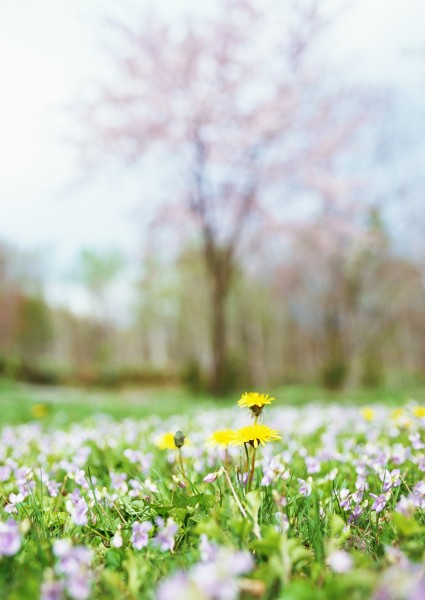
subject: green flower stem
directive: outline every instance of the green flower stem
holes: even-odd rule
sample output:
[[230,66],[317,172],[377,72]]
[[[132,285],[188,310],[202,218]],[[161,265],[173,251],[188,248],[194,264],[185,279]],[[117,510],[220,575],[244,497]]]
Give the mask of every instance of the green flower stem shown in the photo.
[[248,445],[245,441],[244,444],[244,445],[246,456],[246,460],[245,471],[248,472],[250,467],[249,454],[248,449]]
[[[251,489],[254,473],[255,468],[256,450],[256,446],[254,446],[253,449],[251,459],[251,463],[249,473],[249,477],[248,482],[247,489],[248,493]],[[258,415],[254,415],[254,427],[258,422]]]
[[179,463],[182,475],[183,475],[184,479],[188,480],[187,479],[186,473],[184,467],[183,459],[181,451],[181,448],[178,448],[178,453]]
[[254,474],[255,466],[256,452],[257,448],[254,446],[253,448],[251,460],[251,464],[247,488],[248,492],[251,490],[252,483]]
[[231,490],[233,496],[237,504],[239,509],[244,517],[245,518],[247,518],[247,514],[240,501],[237,495],[230,478],[226,470],[226,469],[223,468],[223,472],[225,476]]

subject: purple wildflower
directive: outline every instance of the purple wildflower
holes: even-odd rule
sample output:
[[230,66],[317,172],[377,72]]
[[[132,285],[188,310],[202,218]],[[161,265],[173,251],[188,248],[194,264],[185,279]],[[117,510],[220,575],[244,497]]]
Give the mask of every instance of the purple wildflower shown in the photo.
[[310,476],[307,481],[304,480],[300,478],[298,478],[298,482],[300,483],[299,493],[304,496],[307,497],[311,495],[312,491],[312,480]]
[[321,468],[321,464],[319,460],[315,457],[306,456],[305,461],[308,475],[309,474],[311,474],[320,472]]
[[425,444],[421,441],[419,432],[416,433],[409,436],[409,439],[412,445],[412,448],[416,450],[420,450],[425,448]]
[[128,490],[128,486],[126,482],[127,478],[127,474],[125,473],[118,473],[110,472],[111,486],[112,489],[118,491],[122,493],[126,493]]
[[87,571],[81,570],[68,579],[67,586],[67,591],[70,597],[74,600],[85,600],[90,597],[91,585],[91,579]]
[[5,482],[8,481],[12,473],[12,470],[10,466],[8,465],[2,465],[4,466],[0,466],[0,480],[1,482]]
[[156,600],[187,600],[192,597],[191,592],[191,585],[188,574],[181,571],[178,571],[159,585],[156,595]]
[[129,482],[132,489],[128,493],[130,497],[139,497],[141,494],[142,489],[143,489],[141,484],[138,480],[134,479],[129,480]]
[[83,546],[72,546],[70,540],[57,540],[54,544],[53,549],[54,553],[59,560],[57,566],[57,572],[69,575],[74,575],[80,571],[82,567],[86,567],[89,565],[91,557],[91,551],[87,548]]
[[377,513],[381,512],[385,507],[386,505],[387,499],[385,495],[386,494],[381,494],[378,496],[374,494],[370,493],[369,495],[375,499],[375,501],[372,506],[371,510],[376,512]]
[[249,572],[253,567],[253,561],[251,556],[248,552],[235,551],[221,547],[213,562],[199,563],[194,566],[190,574],[190,578],[203,594],[203,596],[216,600],[236,600],[239,596],[239,589],[237,577],[242,574]]
[[350,509],[351,499],[349,490],[346,488],[342,488],[339,492],[339,501],[340,507],[347,511]]
[[164,523],[162,519],[157,519],[157,523],[161,528],[153,540],[155,545],[159,546],[160,549],[164,552],[173,550],[175,543],[175,536],[178,530],[178,526],[171,517],[167,519],[167,523],[164,527]]
[[349,554],[342,550],[336,550],[328,556],[326,561],[328,565],[334,572],[339,573],[344,573],[351,570],[353,566],[353,562]]
[[415,504],[410,495],[407,497],[403,495],[399,500],[395,507],[395,511],[400,513],[407,517],[413,515],[416,509]]
[[360,516],[363,512],[363,511],[362,507],[358,504],[357,504],[352,511],[349,517],[349,523],[356,522],[357,522]]
[[208,473],[203,479],[204,482],[209,483],[213,483],[217,480],[218,474],[218,472],[210,472],[212,473]]
[[12,556],[16,554],[19,550],[21,546],[21,538],[18,525],[13,519],[9,519],[8,521],[4,522],[0,522],[0,558],[3,556]]
[[63,597],[64,587],[64,583],[61,581],[46,581],[42,583],[41,589],[40,600],[61,600]]
[[25,498],[24,497],[22,493],[18,493],[18,494],[11,493],[9,496],[8,504],[4,507],[5,512],[9,513],[10,514],[17,514],[18,510],[15,506],[23,502]]
[[266,457],[263,461],[263,477],[261,481],[261,486],[266,486],[270,485],[279,478],[288,479],[290,475],[289,471],[285,470],[285,465],[282,460],[277,457]]
[[414,486],[413,493],[414,495],[420,497],[425,498],[425,481],[421,480]]
[[67,509],[71,516],[72,520],[76,525],[83,526],[88,523],[88,519],[87,515],[88,511],[88,507],[87,503],[84,498],[80,498],[73,504],[71,500],[67,504]]
[[383,492],[388,492],[391,488],[399,486],[401,482],[400,469],[395,469],[390,472],[386,469],[384,469],[379,476],[383,484]]
[[85,600],[90,597],[91,579],[90,569],[91,551],[83,546],[72,546],[70,540],[63,539],[61,540],[56,540],[53,546],[53,551],[58,560],[55,569],[57,573],[64,576],[64,582],[67,593],[74,600]]
[[137,522],[133,523],[131,541],[134,547],[138,550],[140,550],[148,545],[149,537],[148,532],[152,529],[153,525],[150,521],[146,521],[142,522]]
[[207,536],[203,533],[200,538],[200,543],[199,547],[201,556],[201,561],[205,562],[209,562],[215,559],[219,550],[219,546],[209,541]]
[[57,497],[59,493],[60,485],[59,483],[53,480],[48,480],[46,483],[47,488],[50,496],[53,497]]

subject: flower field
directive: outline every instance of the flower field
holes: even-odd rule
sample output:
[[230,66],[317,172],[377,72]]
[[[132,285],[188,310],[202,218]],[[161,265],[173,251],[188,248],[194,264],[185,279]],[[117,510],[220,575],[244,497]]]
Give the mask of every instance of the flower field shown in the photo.
[[379,406],[363,408],[313,404],[294,409],[264,394],[246,393],[233,408],[198,410],[169,418],[150,417],[117,421],[105,415],[62,427],[36,422],[3,427],[0,433],[0,599],[86,599],[229,600],[258,598],[290,600],[331,599],[420,600],[425,597],[424,547],[425,467],[424,438],[425,408],[413,401],[398,409]]

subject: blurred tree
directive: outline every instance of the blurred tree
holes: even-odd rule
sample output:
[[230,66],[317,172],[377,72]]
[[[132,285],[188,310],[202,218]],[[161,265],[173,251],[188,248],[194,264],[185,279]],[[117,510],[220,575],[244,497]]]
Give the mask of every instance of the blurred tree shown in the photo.
[[16,311],[14,310],[16,303],[16,286],[12,285],[12,280],[10,274],[10,249],[4,244],[0,242],[0,346],[1,350],[0,354],[4,354],[12,349],[13,341],[13,336],[15,329],[15,321]]
[[43,356],[43,354],[48,348],[54,337],[53,325],[52,321],[50,308],[44,299],[41,297],[20,296],[17,308],[17,342],[19,353],[23,360],[31,364],[37,364]]
[[0,358],[7,362],[15,361],[17,365],[21,359],[29,363],[38,363],[49,348],[54,334],[49,306],[43,297],[41,280],[44,266],[41,252],[24,253],[4,243],[0,243]]
[[95,309],[102,317],[106,319],[108,315],[108,294],[112,286],[123,269],[125,262],[124,258],[120,252],[114,249],[107,251],[96,251],[89,249],[84,249],[81,253],[77,270],[77,276],[92,296],[95,304]]
[[[317,2],[310,0],[278,6],[252,0],[218,0],[211,16],[193,17],[170,28],[165,22],[146,15],[131,22],[114,24],[120,39],[115,54],[117,69],[116,78],[100,85],[98,94],[82,106],[85,158],[91,164],[108,155],[132,164],[148,156],[169,179],[168,183],[158,183],[159,195],[169,194],[162,219],[173,219],[184,235],[189,217],[197,233],[208,278],[211,318],[212,390],[222,393],[226,369],[226,308],[238,260],[250,251],[250,241],[269,236],[289,197],[299,197],[302,189],[312,189],[345,149],[359,124],[358,97],[349,90],[336,89],[335,80],[316,59],[316,42],[326,25]],[[151,168],[144,178],[155,175]],[[252,289],[253,298],[261,292]]]
[[[110,296],[111,288],[124,268],[125,260],[123,256],[118,250],[96,251],[89,249],[84,249],[81,253],[76,270],[76,275],[92,297],[93,305],[93,312],[94,322],[98,324],[94,331],[94,339],[90,346],[95,342],[97,349],[95,362],[102,366],[107,360],[110,351],[108,342],[111,329]],[[87,336],[92,328],[86,327]]]

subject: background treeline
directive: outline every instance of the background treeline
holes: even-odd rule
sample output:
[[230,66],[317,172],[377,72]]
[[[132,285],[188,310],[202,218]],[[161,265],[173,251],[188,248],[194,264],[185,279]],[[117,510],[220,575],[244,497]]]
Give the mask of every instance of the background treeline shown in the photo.
[[[364,88],[344,65],[337,65],[325,47],[335,18],[314,0],[291,3],[268,3],[264,0],[217,0],[211,13],[167,19],[165,15],[138,15],[108,22],[108,71],[72,104],[73,142],[83,173],[93,178],[107,171],[118,203],[123,193],[121,174],[136,180],[134,227],[138,257],[124,257],[118,249],[84,250],[74,266],[72,296],[60,307],[50,286],[64,289],[63,282],[43,274],[43,256],[25,256],[4,245],[0,247],[0,372],[12,377],[55,383],[140,384],[184,381],[195,390],[209,389],[218,395],[234,387],[267,387],[290,382],[320,382],[331,388],[425,380],[425,222],[423,206],[423,105],[405,104],[397,94],[370,84]],[[85,298],[84,311],[75,299],[76,288]],[[399,103],[412,108],[408,116],[398,108]],[[102,228],[102,209],[95,226]]]
[[[227,336],[223,390],[248,385],[263,388],[271,385],[299,382],[320,382],[331,388],[358,385],[376,385],[425,380],[425,313],[424,266],[404,256],[389,237],[377,210],[369,210],[363,215],[362,230],[355,233],[340,230],[335,219],[315,219],[284,232],[269,233],[259,247],[239,258],[232,288],[226,303]],[[209,280],[195,239],[174,258],[154,252],[145,257],[127,309],[114,310],[112,286],[127,265],[117,252],[84,251],[77,267],[79,285],[92,301],[92,308],[83,315],[49,304],[32,258],[25,257],[4,244],[0,248],[0,374],[39,383],[93,384],[102,385],[175,383],[182,380],[197,391],[209,387],[212,356],[210,333],[211,312]]]

